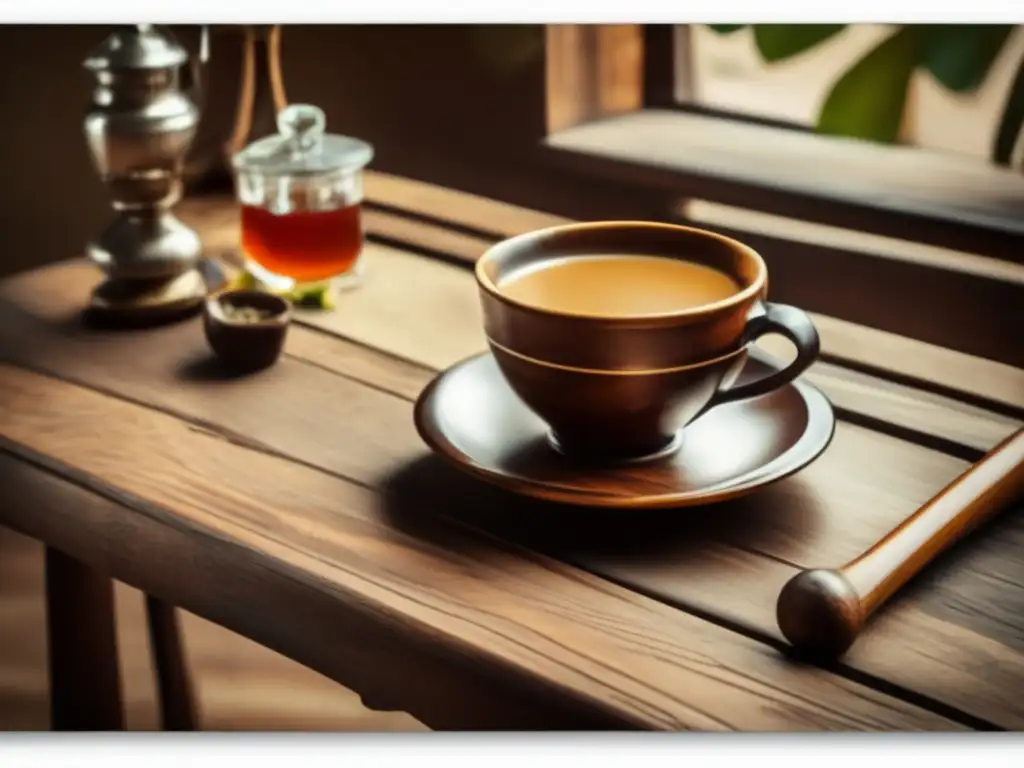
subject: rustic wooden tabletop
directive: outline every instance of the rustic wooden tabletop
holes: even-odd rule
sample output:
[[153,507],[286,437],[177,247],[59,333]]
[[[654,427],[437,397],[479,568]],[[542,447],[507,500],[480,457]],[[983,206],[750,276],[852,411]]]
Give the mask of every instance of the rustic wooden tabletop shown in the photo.
[[[259,641],[355,689],[371,708],[405,710],[433,728],[613,728],[777,730],[939,730],[1024,729],[1024,517],[1012,510],[937,561],[884,609],[843,659],[825,668],[791,660],[774,618],[781,586],[802,567],[840,565],[867,548],[1020,425],[1024,408],[1024,371],[816,314],[825,354],[806,377],[830,397],[840,419],[830,448],[805,470],[752,496],[703,509],[646,513],[571,509],[516,497],[458,473],[433,456],[414,431],[411,403],[436,372],[484,348],[470,263],[490,241],[464,228],[484,219],[495,237],[554,223],[555,217],[371,174],[367,189],[410,214],[370,210],[366,281],[330,314],[300,313],[278,365],[256,375],[229,379],[210,365],[199,319],[147,331],[89,331],[76,318],[99,274],[84,261],[68,261],[0,283],[0,523],[41,540],[96,573],[116,578]],[[214,254],[237,245],[237,210],[227,199],[201,199],[181,206]],[[434,204],[456,212],[452,227],[425,220]]]

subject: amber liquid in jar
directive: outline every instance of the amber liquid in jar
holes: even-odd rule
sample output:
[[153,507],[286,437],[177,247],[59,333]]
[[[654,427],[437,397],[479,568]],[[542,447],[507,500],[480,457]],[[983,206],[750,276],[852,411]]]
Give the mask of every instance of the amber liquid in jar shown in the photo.
[[262,207],[243,205],[241,211],[242,247],[247,257],[272,274],[292,279],[297,283],[310,283],[326,280],[350,272],[362,249],[362,233],[359,203],[331,210],[299,211],[277,215]]

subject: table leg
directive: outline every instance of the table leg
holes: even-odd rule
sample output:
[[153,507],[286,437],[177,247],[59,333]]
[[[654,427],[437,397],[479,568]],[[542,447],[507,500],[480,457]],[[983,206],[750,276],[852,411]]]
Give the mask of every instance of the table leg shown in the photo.
[[146,599],[147,622],[157,678],[157,684],[163,729],[167,731],[189,731],[198,729],[198,718],[195,710],[193,692],[185,658],[180,627],[175,607],[147,594]]
[[45,557],[47,618],[51,705],[51,728],[56,731],[100,731],[125,729],[116,639],[113,583],[111,579],[55,549],[47,547]]

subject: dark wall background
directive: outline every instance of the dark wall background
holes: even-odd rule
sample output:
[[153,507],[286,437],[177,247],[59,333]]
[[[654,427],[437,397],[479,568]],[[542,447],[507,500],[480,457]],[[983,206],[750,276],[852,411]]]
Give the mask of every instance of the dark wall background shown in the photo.
[[[470,164],[499,150],[504,162],[511,162],[543,135],[543,68],[541,27],[401,26],[285,26],[282,37],[282,59],[288,99],[318,104],[326,111],[331,131],[361,136],[374,144],[377,152],[374,168],[443,182],[449,166]],[[0,101],[4,106],[0,132],[0,231],[4,243],[0,274],[79,255],[85,242],[105,225],[111,215],[105,190],[96,177],[84,143],[81,124],[93,81],[80,62],[111,30],[106,25],[0,27]],[[242,51],[240,30],[225,28],[214,33],[207,81],[209,89],[200,140],[219,142],[229,129],[234,114]],[[176,28],[184,44],[194,50],[197,37],[194,29]]]

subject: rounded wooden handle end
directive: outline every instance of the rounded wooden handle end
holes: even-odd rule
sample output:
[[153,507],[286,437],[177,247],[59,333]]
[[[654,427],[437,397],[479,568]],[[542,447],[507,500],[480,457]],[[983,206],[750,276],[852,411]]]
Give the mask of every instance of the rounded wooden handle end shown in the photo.
[[780,594],[777,603],[777,619],[779,627],[786,639],[798,650],[817,657],[834,658],[841,656],[854,642],[860,631],[864,621],[861,599],[856,590],[842,572],[835,570],[814,569],[802,571],[787,582]]

